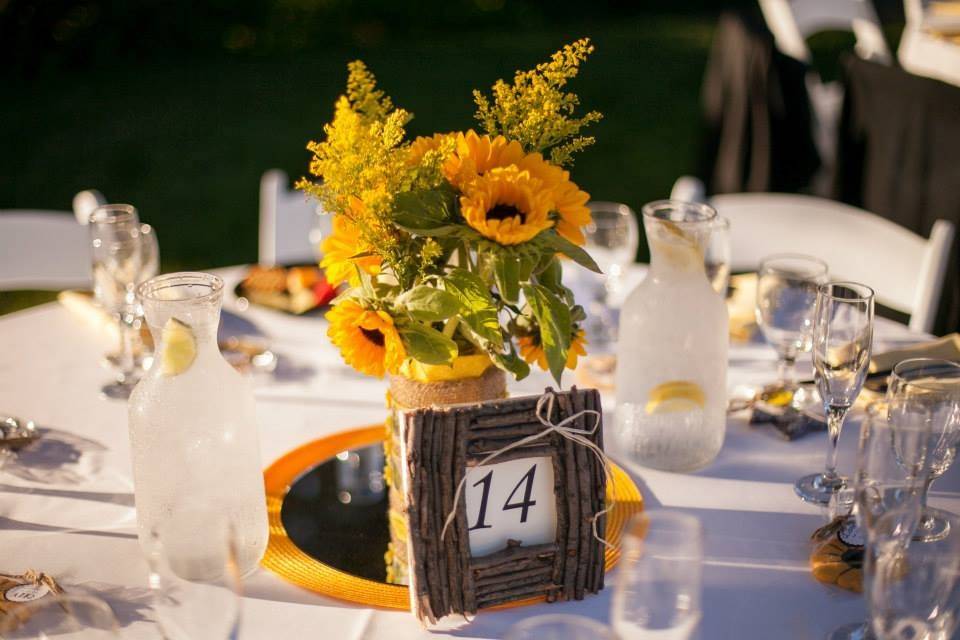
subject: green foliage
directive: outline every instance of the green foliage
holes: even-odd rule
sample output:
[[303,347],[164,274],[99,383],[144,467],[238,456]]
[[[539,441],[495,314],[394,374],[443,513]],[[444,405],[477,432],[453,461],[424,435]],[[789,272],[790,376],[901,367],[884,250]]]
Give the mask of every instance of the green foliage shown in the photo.
[[458,299],[447,291],[424,285],[418,285],[401,294],[395,301],[395,305],[407,311],[414,319],[427,322],[432,322],[445,320],[457,314],[460,309],[460,303]]
[[476,346],[488,353],[500,353],[503,348],[503,338],[498,317],[498,310],[487,285],[478,275],[463,268],[455,268],[442,279],[444,289],[458,299],[460,306],[459,318],[467,330],[466,335]]
[[398,327],[398,332],[408,354],[415,359],[426,364],[450,364],[458,354],[458,347],[454,341],[440,332],[428,325],[416,322]]
[[525,296],[540,329],[540,343],[545,352],[550,371],[555,380],[559,383],[565,366],[572,333],[572,325],[570,309],[554,292],[542,285],[523,285],[523,291]]

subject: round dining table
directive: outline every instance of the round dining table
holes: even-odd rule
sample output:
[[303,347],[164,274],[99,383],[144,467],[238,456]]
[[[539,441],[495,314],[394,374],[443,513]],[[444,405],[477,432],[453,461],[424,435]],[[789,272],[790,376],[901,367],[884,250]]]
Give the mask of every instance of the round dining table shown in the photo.
[[[108,337],[54,302],[0,317],[0,412],[32,419],[45,430],[46,443],[0,467],[0,574],[20,574],[31,569],[51,575],[64,587],[94,591],[114,608],[124,639],[161,638],[152,606],[148,566],[138,543],[125,402],[104,398],[98,391],[110,373],[100,363],[110,346]],[[826,522],[823,509],[799,501],[792,486],[797,477],[823,469],[828,438],[817,432],[788,443],[769,427],[750,426],[745,412],[729,416],[725,443],[717,459],[700,471],[681,475],[634,466],[613,448],[608,453],[629,472],[643,493],[644,509],[672,509],[697,516],[705,530],[701,639],[819,639],[840,625],[865,619],[864,597],[816,581],[810,573],[811,534]],[[298,317],[242,304],[231,291],[245,272],[243,266],[214,270],[226,281],[222,333],[261,336],[278,356],[276,371],[253,376],[263,467],[299,445],[338,432],[383,420],[385,381],[363,377],[345,366],[327,338],[323,316]],[[550,613],[581,614],[607,623],[616,570],[608,577],[605,590],[582,601],[535,605],[480,613],[469,621],[452,615],[436,630],[426,631],[409,612],[366,607],[309,592],[262,568],[244,580],[239,638],[277,640],[320,637],[341,640],[421,638],[501,638],[512,624],[525,617]],[[774,350],[761,342],[730,345],[728,391],[769,382],[776,374]],[[960,471],[956,466],[934,485],[931,504],[960,513]],[[924,340],[893,321],[876,320],[874,351]],[[841,436],[839,469],[852,472],[861,415],[853,414]],[[510,387],[512,395],[536,394],[552,383],[545,375],[536,374]],[[613,398],[604,394],[605,429],[612,429]],[[810,364],[801,362],[800,376],[810,376]]]

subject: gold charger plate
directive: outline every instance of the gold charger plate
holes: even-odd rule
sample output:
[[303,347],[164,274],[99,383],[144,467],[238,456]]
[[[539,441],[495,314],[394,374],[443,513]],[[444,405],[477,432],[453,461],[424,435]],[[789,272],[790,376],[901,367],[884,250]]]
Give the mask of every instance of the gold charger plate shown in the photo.
[[[310,442],[283,455],[264,471],[270,532],[268,546],[262,562],[263,566],[289,582],[326,596],[363,605],[405,610],[409,610],[408,587],[380,582],[356,576],[320,561],[306,553],[292,541],[281,519],[281,510],[284,499],[293,483],[302,475],[341,452],[375,444],[384,440],[385,426],[378,424],[342,432]],[[614,481],[607,486],[607,499],[615,501],[613,509],[608,515],[607,529],[608,539],[616,548],[606,550],[605,563],[607,572],[619,561],[619,544],[623,528],[630,516],[641,511],[643,503],[640,491],[628,474],[614,464],[612,470]],[[495,608],[502,608],[544,602],[543,596],[524,600]]]

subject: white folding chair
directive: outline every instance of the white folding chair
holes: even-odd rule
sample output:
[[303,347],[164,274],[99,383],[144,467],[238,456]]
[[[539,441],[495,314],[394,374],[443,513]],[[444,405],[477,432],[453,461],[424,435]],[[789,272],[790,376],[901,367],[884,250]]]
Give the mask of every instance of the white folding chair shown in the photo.
[[0,290],[87,288],[91,285],[91,259],[87,229],[77,224],[76,218],[68,212],[29,210],[0,210]]
[[272,169],[263,174],[260,185],[260,206],[258,262],[264,265],[307,263],[316,261],[318,243],[332,231],[332,216],[318,214],[318,204],[302,193],[290,189],[287,174],[280,170]]
[[[925,238],[873,213],[831,200],[805,195],[766,193],[718,194],[708,199],[720,215],[730,219],[731,271],[755,271],[765,256],[778,253],[798,253],[816,256],[828,263],[832,278],[861,282],[875,289],[878,302],[887,307],[910,315],[909,327],[915,331],[931,332],[941,295],[955,230],[954,223],[938,219],[932,227],[930,237]],[[696,179],[685,177],[676,183],[671,198],[702,201],[702,183],[698,188]]]

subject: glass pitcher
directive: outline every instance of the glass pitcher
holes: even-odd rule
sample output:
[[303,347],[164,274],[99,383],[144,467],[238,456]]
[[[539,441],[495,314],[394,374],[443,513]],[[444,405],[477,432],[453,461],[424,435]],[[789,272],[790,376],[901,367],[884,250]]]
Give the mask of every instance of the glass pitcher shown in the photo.
[[155,277],[140,286],[139,292],[147,321],[156,345],[154,363],[133,391],[129,401],[129,427],[140,544],[147,550],[158,524],[178,523],[177,531],[192,532],[189,546],[196,555],[223,553],[221,549],[204,549],[204,545],[221,543],[204,534],[204,522],[186,523],[203,511],[186,507],[203,502],[209,512],[224,514],[232,525],[240,573],[247,574],[256,568],[267,546],[268,530],[264,485],[260,462],[254,398],[249,382],[228,364],[219,351],[217,337],[224,282],[217,276],[203,273],[176,273]]
[[713,288],[705,272],[704,251],[717,213],[708,205],[673,201],[657,201],[643,206],[643,221],[651,253],[651,264],[648,276],[627,298],[622,308],[618,351],[615,436],[623,452],[641,465],[671,471],[690,471],[708,465],[721,450],[725,434],[728,333],[728,313],[723,297]]

